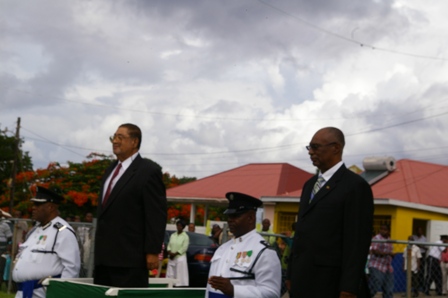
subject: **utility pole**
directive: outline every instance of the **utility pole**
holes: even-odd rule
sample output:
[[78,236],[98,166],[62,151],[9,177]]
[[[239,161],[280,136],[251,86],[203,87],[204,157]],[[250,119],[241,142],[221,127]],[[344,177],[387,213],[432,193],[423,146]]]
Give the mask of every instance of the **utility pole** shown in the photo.
[[14,205],[15,183],[16,179],[17,167],[19,150],[20,140],[20,133],[19,135],[21,118],[19,117],[17,121],[17,125],[16,130],[14,148],[14,157],[11,174],[10,198],[9,211],[10,214],[12,214],[13,209]]

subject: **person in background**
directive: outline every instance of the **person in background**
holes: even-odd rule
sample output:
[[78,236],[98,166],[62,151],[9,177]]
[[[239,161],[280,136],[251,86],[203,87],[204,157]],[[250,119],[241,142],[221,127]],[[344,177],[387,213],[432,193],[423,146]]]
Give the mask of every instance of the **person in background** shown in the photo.
[[194,223],[190,223],[188,226],[188,232],[190,232],[194,233],[195,231],[195,224]]
[[214,224],[212,227],[211,236],[210,238],[218,245],[220,245],[222,244],[223,230],[218,224]]
[[150,159],[143,159],[139,153],[142,140],[142,134],[140,128],[136,125],[127,123],[119,126],[114,135],[110,139],[113,151],[117,158],[104,173],[101,185],[101,189],[98,201],[97,222],[94,253],[94,284],[118,287],[148,287],[149,270],[157,269],[159,264],[158,256],[164,239],[167,217],[167,209],[166,190],[163,182],[161,167]]
[[13,234],[10,226],[8,223],[7,218],[11,218],[10,214],[4,211],[0,210],[0,253],[2,253],[7,250],[6,249],[7,245],[12,239]]
[[[262,222],[262,227],[261,232],[273,234],[273,232],[270,228],[271,224],[269,219],[268,218],[264,218]],[[277,237],[273,236],[262,235],[262,236],[271,246],[275,244],[276,238]]]
[[[438,296],[442,295],[442,279],[441,264],[440,266],[441,260],[442,252],[446,248],[443,246],[430,246],[428,250],[428,254],[426,262],[426,267],[427,273],[425,283],[425,291],[424,289],[425,294],[429,296],[429,292],[432,282],[434,282],[436,287],[436,292]],[[448,235],[441,235],[439,240],[435,243],[448,243]]]
[[[383,294],[383,298],[393,298],[393,293],[394,277],[393,273],[392,260],[394,256],[393,250],[393,246],[391,243],[381,242],[372,242],[371,248],[371,252],[368,265],[370,277],[369,278],[369,285],[371,297],[374,297],[377,292],[381,290]],[[372,239],[381,240],[390,240],[390,228],[386,225],[381,225],[379,234],[378,234]]]
[[448,293],[447,289],[448,275],[448,251],[447,247],[444,247],[444,249],[442,252],[441,257],[441,261],[442,281],[442,295],[447,295]]
[[187,260],[186,253],[188,249],[189,243],[189,238],[187,234],[183,229],[187,226],[183,220],[178,220],[176,224],[177,232],[171,234],[169,242],[167,248],[168,255],[169,257],[166,276],[168,278],[172,278],[177,280],[174,285],[178,287],[181,286],[189,286],[189,276]]
[[[29,228],[27,222],[24,220],[16,220],[15,223],[16,226],[17,224],[17,229],[16,227],[17,232],[16,241],[18,245],[22,244],[27,233]],[[16,210],[13,212],[14,218],[18,219],[21,219],[22,217],[22,213],[20,210]]]
[[[11,243],[13,233],[12,233],[8,218],[12,218],[10,214],[4,211],[0,210],[0,217],[1,215],[0,224],[0,255],[4,254],[7,250],[8,243]],[[2,281],[4,274],[6,268],[5,268],[7,260],[6,258],[0,257],[0,285]]]
[[[416,245],[420,248],[420,251],[422,256],[418,273],[418,278],[421,291],[424,291],[425,283],[425,274],[426,262],[427,250],[427,246],[420,244]],[[425,236],[423,232],[425,230],[421,227],[417,227],[417,232],[415,236],[414,234],[414,241],[426,243],[427,242],[427,238]]]
[[306,182],[303,187],[300,201],[300,205],[293,244],[290,255],[287,276],[287,285],[289,284],[291,298],[364,297],[368,295],[367,283],[364,270],[371,240],[373,221],[373,195],[370,185],[359,175],[347,169],[342,160],[343,151],[345,146],[345,138],[342,131],[334,127],[326,127],[317,131],[306,148],[313,165],[319,169],[319,173]]
[[280,261],[276,254],[256,231],[256,210],[262,203],[260,200],[245,194],[234,192],[228,192],[225,197],[229,200],[228,209],[223,213],[228,215],[228,224],[230,231],[235,237],[226,242],[217,249],[211,261],[211,265],[205,298],[214,297],[224,298],[229,297],[254,298],[279,298],[281,289],[281,270]]
[[75,233],[71,226],[64,220],[58,216],[59,212],[58,207],[63,200],[62,196],[48,189],[38,186],[36,196],[30,200],[34,203],[32,210],[32,219],[38,222],[34,228],[30,231],[28,236],[24,243],[20,245],[19,250],[12,273],[12,278],[17,284],[18,289],[15,298],[25,298],[29,297],[38,298],[43,298],[47,295],[41,283],[46,277],[60,278],[77,278],[80,270],[80,256],[79,249]]
[[[412,276],[411,281],[411,289],[413,296],[414,297],[418,297],[419,280],[418,279],[418,272],[420,268],[420,264],[422,257],[420,250],[420,249],[417,245],[413,244],[410,248],[411,252],[411,272]],[[408,248],[407,246],[404,250],[403,255],[403,269],[406,273],[407,267],[407,263],[408,263],[407,259],[408,253]],[[410,241],[414,241],[414,237],[409,235],[408,240]]]

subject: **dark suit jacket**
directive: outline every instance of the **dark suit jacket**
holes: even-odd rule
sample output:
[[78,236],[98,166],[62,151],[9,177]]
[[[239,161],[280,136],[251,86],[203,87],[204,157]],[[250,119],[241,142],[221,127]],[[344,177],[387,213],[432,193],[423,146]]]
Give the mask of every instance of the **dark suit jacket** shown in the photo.
[[339,297],[340,290],[358,294],[358,297],[364,297],[367,293],[364,271],[371,239],[373,219],[373,196],[370,186],[365,180],[342,165],[326,184],[319,191],[309,204],[310,195],[318,176],[315,176],[306,182],[303,188],[297,224],[288,268],[287,277],[291,282],[291,297],[310,298],[328,298]]
[[146,253],[159,254],[162,248],[167,218],[166,190],[162,180],[161,168],[153,162],[138,155],[116,183],[104,207],[101,204],[103,193],[107,188],[104,184],[107,178],[118,163],[115,161],[106,171],[102,180],[102,189],[98,202],[97,227],[95,238],[95,265],[135,268],[146,267]]

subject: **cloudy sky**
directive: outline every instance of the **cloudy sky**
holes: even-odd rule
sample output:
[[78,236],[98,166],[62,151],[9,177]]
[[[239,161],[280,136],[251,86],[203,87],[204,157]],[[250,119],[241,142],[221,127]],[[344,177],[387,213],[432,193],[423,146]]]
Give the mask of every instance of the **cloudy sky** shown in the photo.
[[447,1],[409,0],[387,1],[320,0],[150,1],[32,1],[0,0],[0,129],[14,135],[17,118],[21,118],[20,134],[24,139],[23,149],[31,154],[35,168],[44,168],[51,162],[83,161],[90,152],[112,154],[109,138],[120,124],[130,122],[139,125],[143,131],[142,155],[158,162],[167,171],[178,176],[203,177],[250,163],[287,162],[310,172],[314,171],[305,149],[315,131],[324,126],[337,126],[346,134],[345,163],[362,167],[362,159],[369,156],[390,156],[448,165],[448,36]]

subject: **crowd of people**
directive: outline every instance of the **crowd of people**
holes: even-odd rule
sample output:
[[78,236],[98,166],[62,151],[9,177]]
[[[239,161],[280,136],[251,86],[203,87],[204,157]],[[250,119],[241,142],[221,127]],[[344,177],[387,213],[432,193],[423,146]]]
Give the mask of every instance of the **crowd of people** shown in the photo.
[[[385,242],[371,242],[373,219],[373,196],[369,184],[362,178],[345,167],[342,158],[345,141],[343,132],[333,127],[326,127],[317,131],[306,148],[312,163],[320,171],[303,185],[299,211],[290,236],[280,239],[263,233],[272,233],[270,220],[266,218],[262,221],[261,236],[256,229],[256,211],[262,204],[260,200],[244,193],[229,192],[225,195],[228,201],[227,214],[228,232],[217,224],[212,226],[211,239],[219,246],[212,257],[205,297],[280,297],[287,289],[291,298],[304,297],[325,297],[354,298],[373,297],[380,289],[385,297],[390,297],[394,273],[390,262],[394,256],[392,244]],[[32,218],[37,222],[20,244],[12,276],[18,287],[16,297],[45,297],[41,282],[44,277],[67,278],[85,276],[87,268],[81,264],[93,263],[94,284],[115,287],[148,287],[149,271],[160,268],[164,247],[160,247],[164,240],[167,212],[167,199],[160,166],[151,160],[142,158],[139,152],[143,134],[138,126],[129,123],[120,125],[110,139],[116,159],[105,172],[102,179],[96,216],[97,222],[95,231],[89,226],[74,228],[59,216],[58,206],[64,198],[54,191],[39,186],[33,199]],[[443,266],[448,258],[443,247],[414,246],[411,252],[414,289],[421,287],[427,294],[431,282],[435,281],[437,294],[445,294],[448,265]],[[166,250],[168,255],[167,276],[176,279],[175,286],[188,286],[188,270],[186,254],[190,239],[185,231],[187,223],[179,219],[176,223],[177,230],[171,234]],[[384,240],[389,238],[388,227],[383,225],[374,239]],[[423,273],[422,266],[426,266],[425,284],[417,284]],[[420,232],[411,239],[423,242],[424,237]],[[86,214],[85,220],[90,223],[94,214]],[[190,233],[196,231],[193,223],[187,227]],[[92,245],[94,249],[94,260],[89,260]],[[368,255],[369,280],[365,273]],[[6,242],[12,236],[5,231]],[[440,242],[447,242],[448,237],[443,236]]]
[[[418,297],[420,292],[424,293],[426,296],[430,296],[431,285],[434,283],[435,287],[435,294],[438,296],[446,296],[448,293],[447,289],[448,275],[448,250],[446,246],[440,245],[425,245],[427,240],[423,232],[423,227],[418,227],[416,235],[408,236],[408,241],[416,243],[406,247],[403,252],[403,270],[407,272],[409,263],[411,272],[411,290],[413,297]],[[392,262],[395,255],[392,242],[387,242],[390,238],[390,228],[386,225],[382,225],[378,234],[374,236],[373,240],[381,240],[377,242],[372,242],[368,264],[369,287],[372,298],[380,290],[383,294],[383,298],[389,298],[393,297],[394,282],[394,269],[392,266]],[[440,235],[440,240],[436,241],[436,244],[448,244],[448,235]]]

